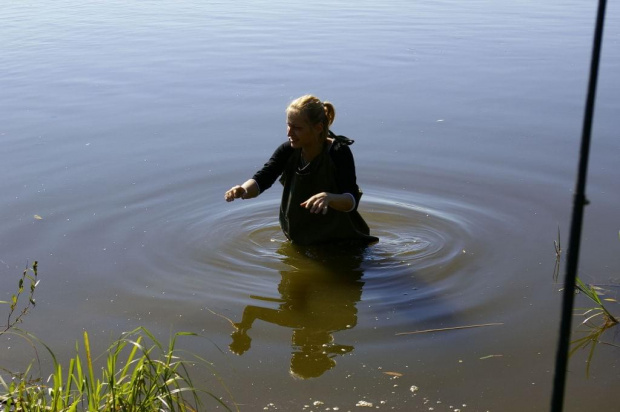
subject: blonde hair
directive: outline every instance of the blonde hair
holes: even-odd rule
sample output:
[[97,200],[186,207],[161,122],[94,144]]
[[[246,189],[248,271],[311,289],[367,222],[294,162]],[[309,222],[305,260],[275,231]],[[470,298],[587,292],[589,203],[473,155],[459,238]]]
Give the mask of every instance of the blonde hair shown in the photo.
[[333,122],[335,118],[335,109],[332,103],[326,101],[322,102],[317,97],[310,95],[304,95],[292,101],[289,105],[286,110],[287,113],[294,112],[304,115],[311,125],[321,124],[323,125],[322,138],[326,138],[329,131],[329,127]]

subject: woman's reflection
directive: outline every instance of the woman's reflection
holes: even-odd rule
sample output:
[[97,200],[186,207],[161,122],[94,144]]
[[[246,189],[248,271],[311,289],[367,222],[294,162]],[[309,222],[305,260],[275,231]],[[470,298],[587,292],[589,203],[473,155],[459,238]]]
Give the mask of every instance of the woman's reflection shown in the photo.
[[354,327],[357,322],[357,311],[356,304],[361,298],[363,282],[360,280],[364,272],[360,269],[364,248],[331,250],[339,247],[307,247],[303,248],[287,243],[282,245],[278,252],[282,256],[282,260],[289,268],[281,271],[282,280],[277,288],[282,298],[278,299],[255,296],[250,297],[260,301],[279,303],[277,308],[249,305],[244,309],[241,322],[234,324],[237,330],[232,333],[231,351],[240,355],[250,349],[252,340],[248,333],[256,319],[293,329],[292,334],[292,354],[290,369],[292,375],[303,379],[317,377],[335,366],[335,357],[352,351],[354,346],[335,343],[333,333]]

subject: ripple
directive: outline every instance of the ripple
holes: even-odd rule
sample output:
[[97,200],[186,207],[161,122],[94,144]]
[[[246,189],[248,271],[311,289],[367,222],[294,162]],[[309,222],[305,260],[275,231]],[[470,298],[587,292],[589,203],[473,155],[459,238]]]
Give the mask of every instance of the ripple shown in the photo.
[[433,203],[441,203],[439,199],[433,198],[422,199],[419,204],[405,203],[397,199],[391,199],[384,193],[380,198],[368,197],[365,201],[365,216],[375,235],[379,236],[381,241],[369,250],[366,258],[365,273],[365,301],[374,306],[376,310],[390,310],[406,307],[434,297],[454,283],[454,279],[462,273],[464,252],[473,239],[468,225],[472,218],[468,205],[452,205],[452,210],[433,207]]
[[279,198],[271,194],[251,201],[224,202],[220,197],[205,204],[203,195],[195,191],[201,177],[198,172],[188,178],[184,169],[169,173],[166,188],[157,183],[139,183],[114,194],[105,208],[86,198],[66,212],[77,216],[68,236],[77,239],[93,238],[88,234],[97,233],[101,262],[112,256],[120,269],[116,275],[132,296],[158,297],[178,302],[189,299],[217,302],[223,306],[248,302],[250,296],[259,295],[277,299],[281,274],[295,271],[304,276],[314,276],[318,272],[335,274],[346,272],[361,274],[364,284],[363,301],[379,311],[403,309],[426,302],[430,305],[437,296],[448,296],[463,287],[463,279],[468,278],[467,287],[474,287],[485,280],[468,276],[484,259],[482,251],[498,227],[505,218],[496,212],[465,201],[419,193],[397,194],[385,189],[369,188],[373,195],[366,194],[359,210],[380,242],[359,251],[342,251],[327,247],[297,248],[288,243],[279,226],[278,217]]
[[[424,205],[408,203],[382,195],[381,199],[369,196],[365,199],[361,212],[371,228],[372,233],[381,239],[378,243],[365,249],[356,269],[362,272],[367,283],[368,300],[373,300],[374,295],[379,296],[383,305],[401,304],[403,289],[419,289],[425,285],[433,284],[424,292],[432,294],[451,284],[451,280],[476,262],[470,258],[463,262],[467,249],[475,242],[473,225],[488,227],[489,213],[479,211],[474,216],[472,205],[450,202],[450,209],[433,207],[433,203],[444,203],[441,199],[427,198]],[[296,265],[312,266],[316,262],[322,262],[321,270],[352,270],[342,265],[342,254],[326,248],[304,248],[305,262],[298,259],[299,250],[290,247],[281,231],[277,218],[278,203],[277,199],[257,200],[228,204],[213,213],[195,212],[193,217],[170,223],[166,237],[176,240],[169,245],[173,250],[166,253],[167,259],[209,274],[210,282],[225,288],[224,294],[254,293],[258,292],[273,293],[278,271],[289,270],[293,259]],[[334,266],[326,269],[325,262]]]
[[[149,256],[161,266],[167,260],[205,270],[240,275],[253,271],[261,272],[282,269],[282,244],[287,242],[280,229],[277,216],[278,201],[274,198],[210,206],[206,209],[197,198],[188,204],[177,204],[172,207],[159,209],[161,214],[154,210],[143,216],[144,221],[133,225],[148,227],[146,232],[137,231],[141,241],[149,243],[149,237],[157,238],[157,242],[165,245],[150,251],[158,256]],[[360,210],[373,232],[381,241],[365,250],[362,265],[367,277],[392,278],[448,266],[462,255],[468,244],[472,243],[474,234],[472,227],[488,227],[489,213],[479,211],[474,214],[472,205],[450,202],[450,209],[440,204],[446,200],[418,196],[422,201],[416,204],[406,203],[399,199],[390,199],[384,192],[380,198],[369,196],[365,198]]]

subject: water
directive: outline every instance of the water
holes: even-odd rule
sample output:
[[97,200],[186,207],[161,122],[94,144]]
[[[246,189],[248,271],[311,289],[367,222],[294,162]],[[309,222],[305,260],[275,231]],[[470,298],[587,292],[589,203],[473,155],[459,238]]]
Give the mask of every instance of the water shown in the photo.
[[[45,340],[63,358],[69,357],[83,330],[88,330],[100,351],[123,331],[143,325],[164,339],[173,331],[196,331],[206,338],[183,341],[184,347],[211,361],[243,410],[354,410],[361,400],[387,410],[539,411],[548,409],[559,320],[560,285],[553,282],[554,242],[559,226],[564,245],[567,241],[596,5],[584,2],[399,1],[244,2],[7,3],[0,8],[0,140],[1,300],[11,296],[17,276],[29,261],[39,260],[41,277],[36,308],[22,326]],[[285,108],[290,100],[308,92],[333,102],[338,112],[333,131],[352,137],[359,182],[365,193],[359,209],[381,242],[365,250],[330,252],[319,249],[298,249],[286,243],[276,221],[280,190],[275,186],[256,200],[224,203],[223,191],[254,174],[285,136]],[[620,143],[616,137],[620,87],[620,9],[612,2],[608,7],[596,110],[581,261],[581,278],[605,285],[617,299],[620,261],[617,218]],[[617,410],[618,349],[600,344],[587,379],[584,352],[571,358],[566,411]],[[18,370],[34,356],[25,343],[2,337],[1,366]],[[502,325],[411,335],[402,332],[484,324]],[[214,383],[209,373],[196,370],[197,381],[210,388]],[[613,332],[603,339],[614,344]]]

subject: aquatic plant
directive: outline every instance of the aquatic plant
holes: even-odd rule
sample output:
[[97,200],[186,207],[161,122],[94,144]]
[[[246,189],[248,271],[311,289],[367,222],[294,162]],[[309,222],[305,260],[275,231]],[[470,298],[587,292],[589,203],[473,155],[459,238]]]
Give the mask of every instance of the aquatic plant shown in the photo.
[[[213,399],[217,406],[229,411],[233,410],[223,399],[208,391],[198,389],[190,379],[189,369],[202,366],[210,370],[217,379],[237,411],[237,407],[230,393],[214,371],[211,363],[201,357],[177,350],[177,340],[184,336],[197,336],[193,333],[183,332],[175,333],[166,346],[159,342],[151,332],[142,326],[124,334],[112,343],[101,357],[105,362],[98,377],[94,372],[97,359],[93,359],[88,333],[84,331],[81,352],[80,345],[76,343],[75,356],[69,360],[68,367],[63,368],[52,350],[43,342],[28,332],[15,327],[35,304],[33,294],[38,284],[37,275],[37,262],[32,268],[25,271],[20,280],[17,293],[13,295],[10,302],[1,302],[10,305],[7,324],[0,333],[13,333],[28,341],[33,346],[40,345],[50,354],[53,364],[53,371],[47,379],[32,376],[32,363],[21,374],[3,370],[11,378],[6,380],[0,375],[0,411],[28,412],[127,411],[174,411],[185,412],[203,410],[203,396]],[[23,286],[26,279],[31,281],[28,301],[18,315],[14,317],[24,290]]]
[[557,282],[559,275],[561,264],[561,257],[562,251],[560,235],[560,230],[558,226],[558,235],[557,240],[554,240],[554,246],[556,257],[553,274],[553,280]]
[[[29,269],[28,266],[23,272],[21,277],[19,278],[17,292],[11,296],[11,301],[0,301],[0,304],[8,304],[10,307],[6,324],[0,332],[1,335],[7,332],[21,322],[23,318],[36,304],[34,297],[35,290],[39,282],[38,277],[38,263],[36,260]],[[26,281],[29,281],[29,291],[27,301],[22,304],[24,293],[24,285]],[[21,304],[22,307],[15,318],[14,316]]]
[[[589,376],[590,368],[596,347],[599,343],[603,343],[613,346],[618,346],[601,341],[601,338],[606,331],[618,325],[618,317],[613,315],[604,302],[617,303],[616,299],[603,297],[607,291],[600,286],[584,283],[577,275],[576,280],[576,292],[585,296],[594,304],[594,306],[576,309],[578,315],[587,317],[581,324],[586,329],[578,330],[575,333],[585,333],[585,336],[571,342],[572,347],[568,355],[571,356],[580,350],[590,347],[586,360],[586,375]],[[560,233],[558,228],[558,239],[554,243],[556,255],[556,261],[553,276],[556,281],[559,273],[560,263],[562,251],[560,240]]]
[[[572,347],[568,355],[571,356],[579,350],[590,347],[586,361],[586,375],[589,376],[590,367],[594,354],[596,348],[599,343],[603,343],[600,339],[605,332],[618,324],[617,318],[612,315],[603,303],[599,294],[603,289],[597,286],[591,285],[587,285],[580,279],[576,277],[576,288],[597,305],[590,308],[586,308],[584,312],[579,315],[587,317],[582,323],[586,328],[586,331],[577,331],[577,333],[586,333],[584,336],[571,342]],[[600,319],[599,323],[594,321]]]
[[105,365],[101,370],[101,376],[96,378],[88,334],[84,331],[82,356],[76,343],[76,356],[71,358],[67,369],[61,366],[51,349],[44,345],[53,359],[53,372],[47,380],[28,378],[29,369],[8,383],[0,376],[0,403],[4,404],[7,411],[130,411],[192,411],[203,410],[201,396],[205,394],[214,399],[217,404],[227,410],[232,410],[222,399],[211,393],[195,388],[189,374],[189,369],[197,364],[212,368],[209,362],[194,355],[189,360],[179,357],[176,347],[177,339],[194,333],[176,333],[171,339],[167,346],[162,345],[147,329],[141,327],[124,334],[108,348],[105,354]]

